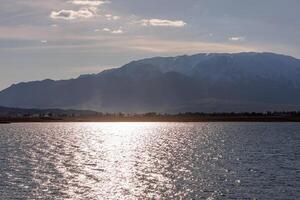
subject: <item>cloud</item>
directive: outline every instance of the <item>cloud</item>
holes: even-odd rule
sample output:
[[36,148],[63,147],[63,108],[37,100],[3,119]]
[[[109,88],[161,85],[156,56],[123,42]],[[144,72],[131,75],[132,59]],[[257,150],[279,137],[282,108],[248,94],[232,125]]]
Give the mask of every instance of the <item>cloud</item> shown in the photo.
[[227,38],[231,41],[237,42],[238,41],[243,41],[247,38],[240,36],[235,36],[233,37],[232,37]]
[[152,38],[141,38],[137,39],[119,41],[118,45],[123,46],[129,49],[136,50],[153,53],[166,54],[180,54],[193,53],[191,54],[203,52],[203,53],[212,52],[210,53],[217,52],[221,53],[228,52],[232,52],[230,53],[238,52],[259,51],[259,49],[255,47],[227,44],[212,43],[208,42],[186,41],[175,41],[162,39]]
[[71,0],[73,1],[68,1],[71,3],[76,5],[89,6],[99,6],[103,4],[108,3],[108,1],[99,1],[83,0]]
[[[82,0],[73,0],[68,2],[76,5],[80,5],[79,10],[65,9],[57,11],[52,11],[50,15],[51,18],[54,19],[75,20],[76,19],[86,19],[91,18],[96,16],[100,16],[98,13],[99,8],[97,7],[105,3],[109,3],[109,1],[100,1]],[[116,20],[120,18],[119,16],[116,16],[108,14],[104,16],[107,18],[105,19],[112,20]]]
[[90,18],[95,16],[95,12],[92,10],[88,8],[83,8],[77,11],[72,10],[68,10],[52,11],[50,15],[51,18],[54,19],[75,20],[73,19],[85,19]]
[[109,32],[112,31],[108,28],[103,28],[103,31]]
[[111,33],[114,34],[120,34],[124,33],[122,29],[118,29],[116,30],[112,30]]
[[122,29],[121,28],[114,30],[108,28],[104,28],[103,31],[108,32],[114,34],[120,34],[124,33]]
[[110,14],[106,14],[105,16],[107,20],[116,20],[120,19],[120,16],[115,16]]
[[184,21],[178,20],[175,21],[162,19],[144,19],[139,22],[144,26],[155,26],[172,27],[183,27],[187,24]]

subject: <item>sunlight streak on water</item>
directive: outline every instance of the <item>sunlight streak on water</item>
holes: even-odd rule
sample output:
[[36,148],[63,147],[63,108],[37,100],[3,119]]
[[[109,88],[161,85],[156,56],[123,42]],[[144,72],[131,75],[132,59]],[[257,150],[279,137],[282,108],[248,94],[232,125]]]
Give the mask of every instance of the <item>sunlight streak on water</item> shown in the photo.
[[298,132],[300,126],[296,124],[289,124],[285,125],[262,123],[127,123],[46,123],[44,124],[14,124],[0,126],[0,170],[0,195],[6,199],[154,199],[272,199],[293,199],[299,196],[299,156],[300,140]]

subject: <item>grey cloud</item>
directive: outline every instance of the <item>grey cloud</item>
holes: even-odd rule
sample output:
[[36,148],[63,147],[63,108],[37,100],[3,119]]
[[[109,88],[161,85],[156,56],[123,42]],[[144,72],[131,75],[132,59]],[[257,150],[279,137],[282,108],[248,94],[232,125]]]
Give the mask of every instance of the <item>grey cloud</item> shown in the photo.
[[171,27],[176,27],[178,28],[183,27],[187,24],[184,21],[180,20],[175,20],[159,19],[144,19],[139,22],[144,26],[154,26]]
[[61,19],[68,20],[81,19],[85,19],[90,18],[95,16],[95,13],[91,10],[87,8],[83,8],[77,11],[72,10],[68,10],[52,11],[50,17],[53,19]]
[[94,0],[93,1],[89,0],[71,0],[73,1],[68,1],[71,3],[76,5],[89,6],[99,6],[106,3],[110,3],[108,1],[104,1]]

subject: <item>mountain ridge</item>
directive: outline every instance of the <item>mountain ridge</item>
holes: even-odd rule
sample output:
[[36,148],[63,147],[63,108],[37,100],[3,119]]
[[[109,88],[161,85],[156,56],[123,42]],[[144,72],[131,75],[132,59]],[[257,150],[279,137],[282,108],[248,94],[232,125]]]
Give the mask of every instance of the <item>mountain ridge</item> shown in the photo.
[[73,79],[56,81],[49,79],[24,83],[14,84],[0,92],[0,105],[10,107],[43,108],[85,109],[106,112],[179,112],[192,111],[207,112],[238,111],[293,110],[300,109],[300,60],[290,56],[270,53],[243,52],[245,53],[218,53],[187,55],[172,57],[156,57],[133,61],[118,68],[105,70],[97,74],[83,75]]

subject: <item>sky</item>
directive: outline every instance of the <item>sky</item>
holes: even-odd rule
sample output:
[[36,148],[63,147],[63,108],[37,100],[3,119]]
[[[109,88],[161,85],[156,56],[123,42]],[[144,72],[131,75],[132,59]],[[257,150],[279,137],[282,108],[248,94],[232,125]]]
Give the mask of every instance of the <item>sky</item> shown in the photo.
[[171,56],[187,54],[218,52],[246,52],[250,51],[265,52],[272,52],[291,55],[300,59],[300,0],[294,0],[156,0],[46,0],[1,0],[0,17],[0,90],[19,82],[35,80],[41,80],[49,78],[54,80],[74,78],[82,74],[98,73],[105,69],[121,66],[131,61],[147,57],[160,56]]

